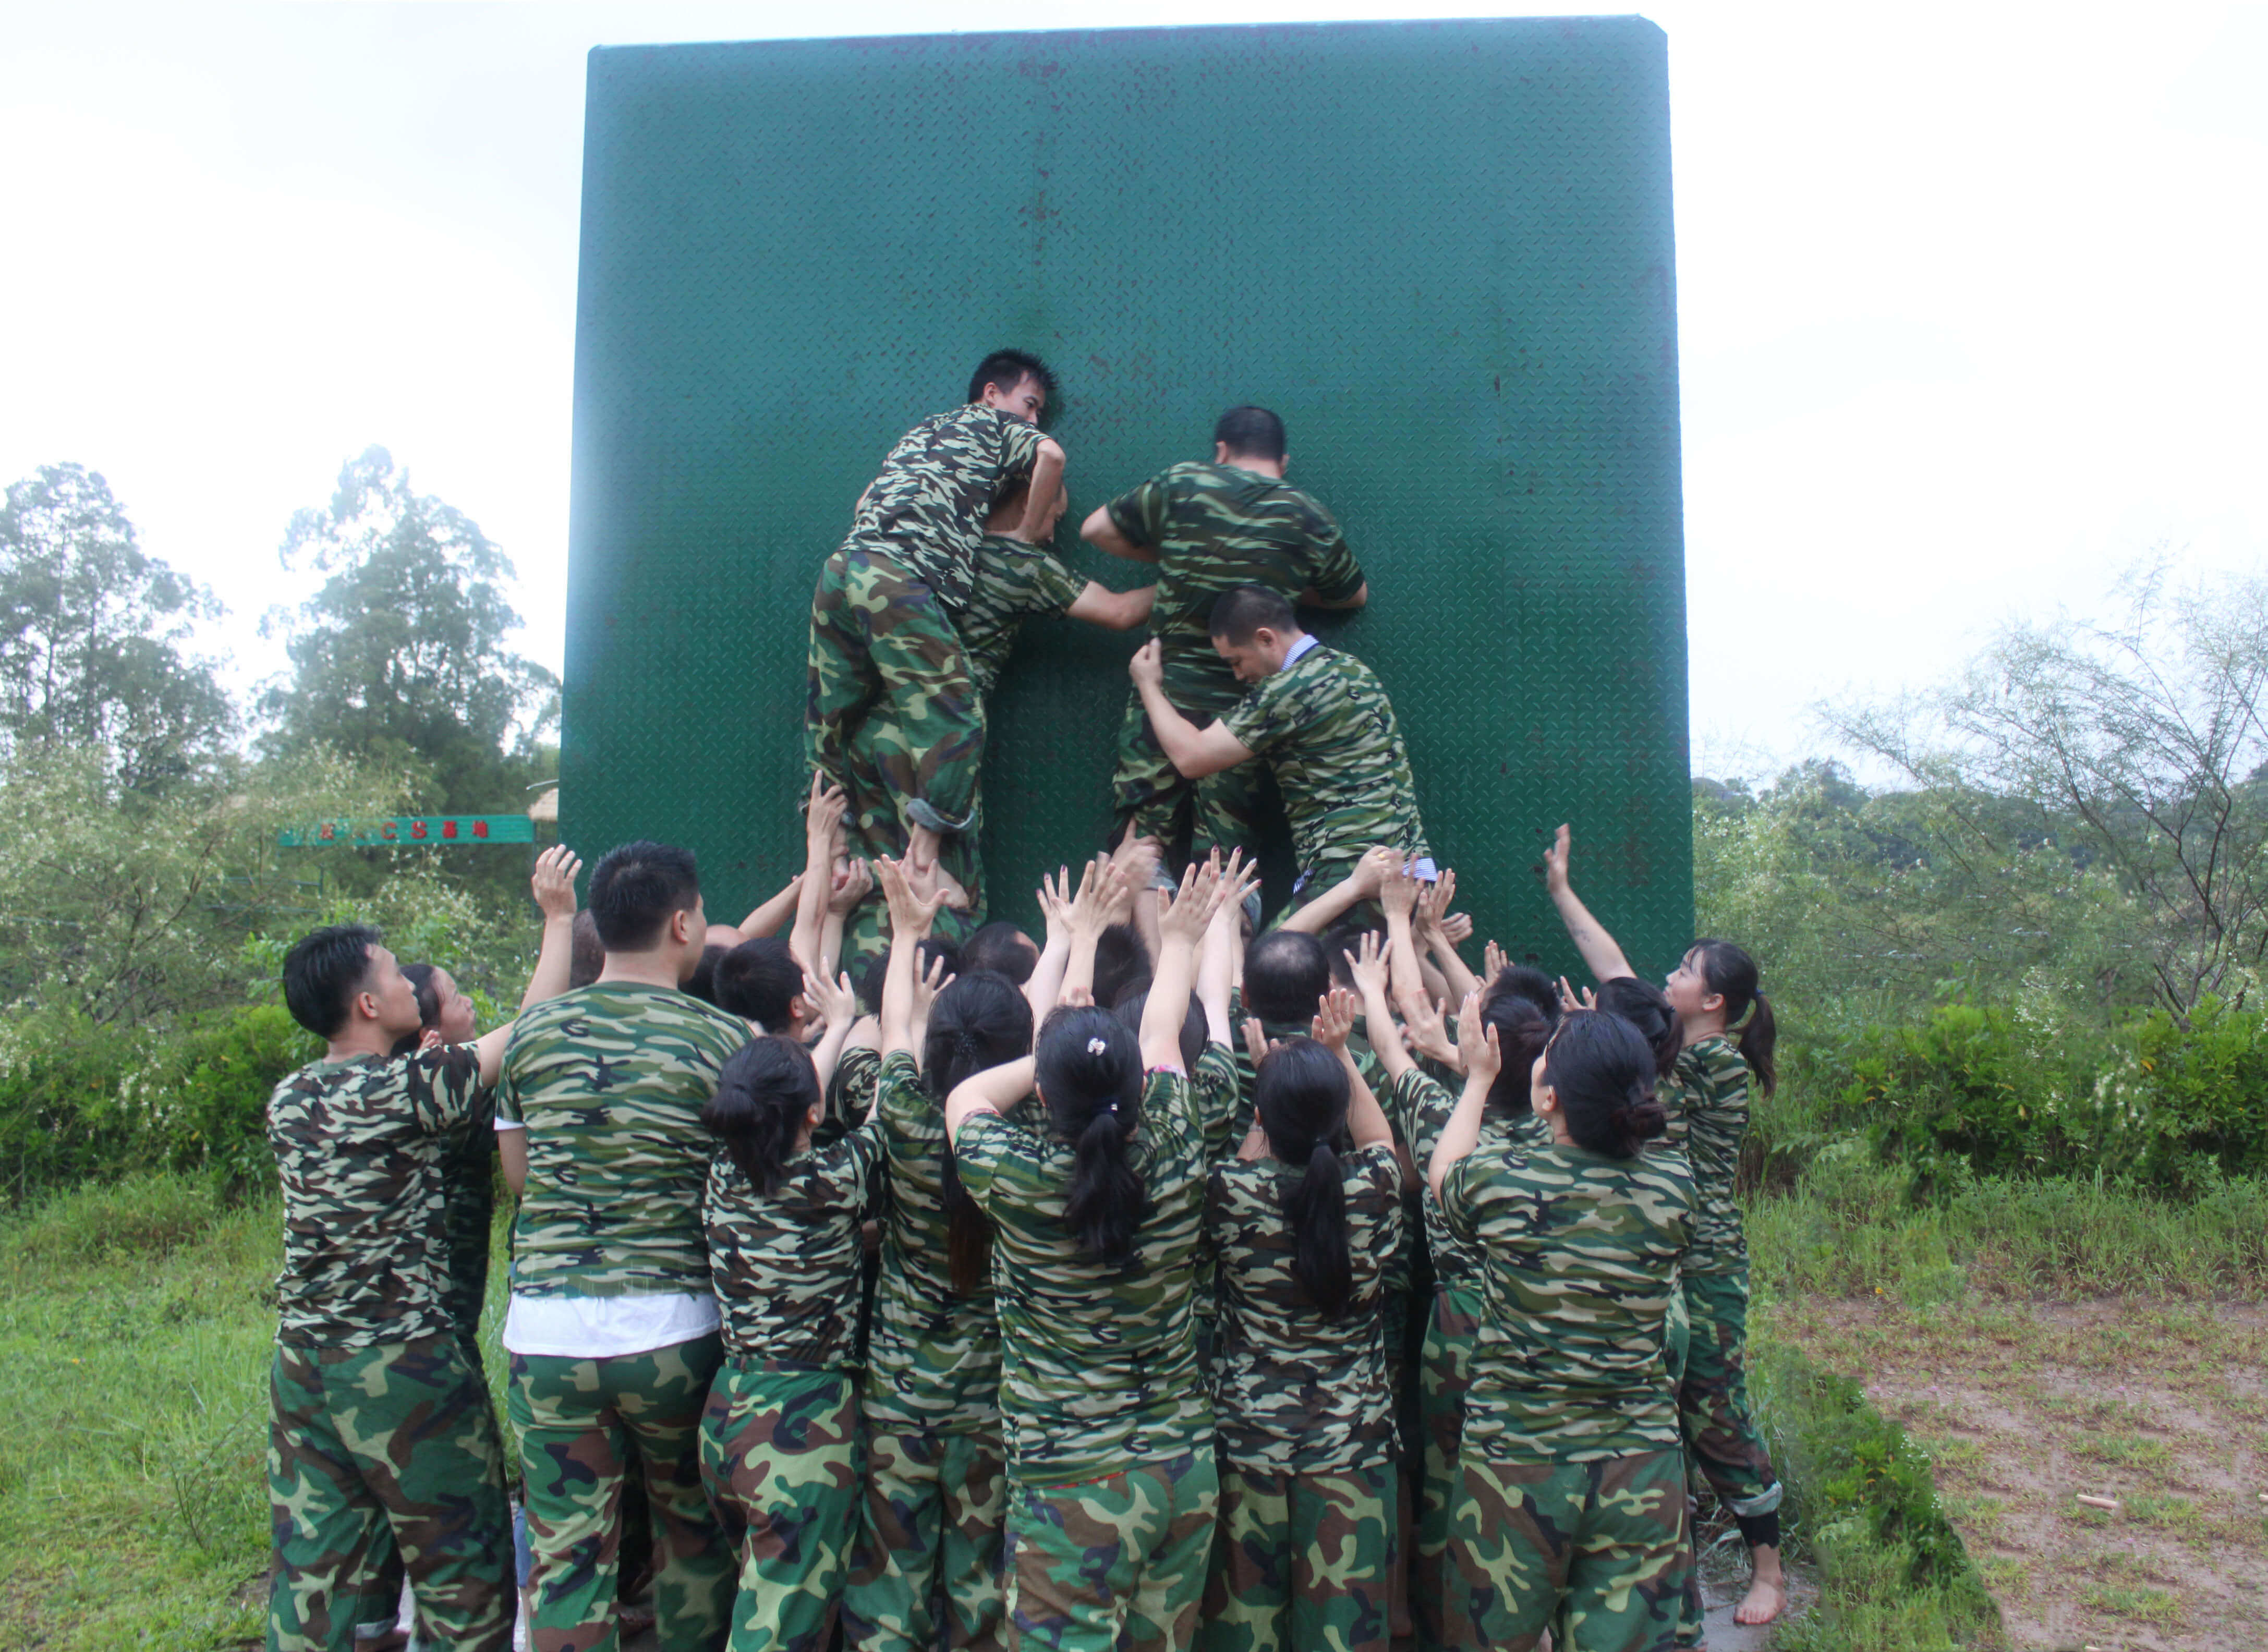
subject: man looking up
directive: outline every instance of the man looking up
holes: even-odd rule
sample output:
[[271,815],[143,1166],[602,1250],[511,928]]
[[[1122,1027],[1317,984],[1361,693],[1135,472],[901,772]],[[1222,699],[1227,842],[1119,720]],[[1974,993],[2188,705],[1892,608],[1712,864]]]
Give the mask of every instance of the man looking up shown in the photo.
[[[1242,697],[1243,689],[1209,642],[1208,618],[1217,595],[1243,585],[1274,591],[1287,601],[1328,608],[1359,608],[1367,599],[1367,584],[1330,513],[1314,498],[1283,480],[1290,460],[1283,421],[1267,409],[1246,405],[1224,412],[1215,428],[1212,461],[1179,463],[1089,515],[1081,535],[1107,553],[1158,564],[1157,596],[1150,619],[1169,701],[1191,718],[1221,717]],[[1130,835],[1157,837],[1170,850],[1185,841],[1193,858],[1212,849],[1256,851],[1256,771],[1221,769],[1192,781],[1167,759],[1137,696],[1130,696],[1120,733],[1112,785],[1114,810]]]
[[643,840],[613,849],[593,872],[589,902],[606,958],[596,983],[563,994],[520,1017],[503,1059],[496,1122],[506,1180],[519,1195],[512,1296],[502,1341],[510,1357],[509,1413],[520,1442],[530,1542],[533,1652],[584,1652],[612,1648],[624,1478],[642,1477],[652,1511],[658,1643],[664,1652],[717,1652],[727,1635],[738,1573],[699,1478],[699,1422],[711,1378],[721,1361],[718,1308],[709,1283],[700,1200],[713,1144],[700,1118],[725,1062],[750,1038],[747,1023],[679,991],[703,957],[707,926],[694,856],[682,849]]
[[1129,668],[1138,697],[1167,759],[1182,777],[1199,779],[1264,757],[1283,794],[1300,874],[1292,899],[1295,906],[1343,880],[1373,844],[1398,849],[1413,874],[1429,881],[1435,875],[1417,804],[1411,771],[1394,709],[1379,679],[1363,661],[1322,645],[1299,626],[1290,602],[1275,591],[1243,586],[1216,599],[1208,623],[1212,648],[1248,692],[1218,719],[1200,726],[1168,700],[1160,642],[1154,639],[1133,657]]
[[952,834],[971,827],[985,730],[963,653],[956,620],[968,603],[976,559],[993,505],[1019,482],[1029,482],[1032,501],[1010,533],[1034,541],[1062,479],[1064,450],[1036,426],[1054,387],[1053,376],[1037,357],[1001,350],[978,365],[966,404],[925,420],[900,439],[858,503],[850,534],[824,566],[814,594],[809,633],[806,747],[811,763],[834,785],[848,784],[846,747],[862,722],[869,723],[877,762],[903,825]]

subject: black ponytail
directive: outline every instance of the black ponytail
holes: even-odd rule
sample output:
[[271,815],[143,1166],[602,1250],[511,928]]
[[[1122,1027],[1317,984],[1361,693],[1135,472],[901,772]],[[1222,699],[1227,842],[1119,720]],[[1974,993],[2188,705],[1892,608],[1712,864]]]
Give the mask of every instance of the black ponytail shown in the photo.
[[1644,1143],[1661,1134],[1667,1125],[1667,1113],[1655,1095],[1655,1057],[1638,1030],[1622,1017],[1600,1011],[1566,1011],[1544,1052],[1543,1081],[1553,1089],[1569,1134],[1578,1147],[1616,1159],[1635,1158]]
[[1709,991],[1723,997],[1725,1025],[1764,1094],[1770,1095],[1776,1087],[1776,1023],[1770,1001],[1761,991],[1758,966],[1749,954],[1736,944],[1720,940],[1697,940],[1690,951]]
[[1269,1051],[1256,1073],[1256,1110],[1277,1159],[1305,1169],[1300,1182],[1283,1193],[1283,1211],[1294,1236],[1292,1274],[1325,1319],[1342,1319],[1351,1304],[1353,1280],[1345,1206],[1344,1172],[1334,1144],[1345,1125],[1351,1086],[1336,1054],[1309,1037],[1293,1037]]
[[821,1103],[821,1092],[810,1055],[800,1044],[784,1036],[761,1036],[741,1048],[724,1065],[715,1095],[703,1106],[702,1121],[721,1144],[755,1193],[769,1195],[777,1192],[811,1110]]
[[1597,1010],[1616,1015],[1632,1025],[1653,1050],[1657,1077],[1667,1077],[1674,1069],[1683,1045],[1683,1024],[1664,991],[1656,985],[1636,977],[1620,977],[1602,983],[1595,996]]
[[1064,1217],[1085,1252],[1108,1267],[1124,1267],[1133,1257],[1136,1232],[1149,1206],[1145,1182],[1128,1160],[1127,1141],[1138,1122],[1142,1070],[1138,1036],[1108,1011],[1093,1007],[1065,1007],[1052,1012],[1041,1029],[1035,1051],[1036,1080],[1056,1132],[1074,1145],[1074,1162]]
[[[1011,980],[998,972],[980,970],[956,977],[933,1000],[926,1027],[923,1064],[924,1086],[940,1106],[954,1087],[975,1073],[1021,1058],[1031,1048],[1032,1018],[1028,1001]],[[963,1297],[978,1294],[988,1283],[993,1229],[990,1220],[963,1189],[954,1156],[948,1151],[942,1164],[941,1189],[948,1225],[948,1257],[954,1291]]]

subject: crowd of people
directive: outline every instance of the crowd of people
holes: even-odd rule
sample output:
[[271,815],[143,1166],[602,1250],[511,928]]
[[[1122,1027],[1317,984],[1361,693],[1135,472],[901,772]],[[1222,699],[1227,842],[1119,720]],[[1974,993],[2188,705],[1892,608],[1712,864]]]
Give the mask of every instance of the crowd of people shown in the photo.
[[[1089,541],[1160,564],[1156,585],[1130,594],[1074,580],[1041,542],[1063,512],[1062,448],[1037,427],[1054,382],[1033,358],[1001,351],[980,366],[968,404],[919,426],[895,448],[814,599],[802,872],[737,924],[711,923],[688,851],[641,840],[600,859],[577,911],[578,857],[546,850],[532,881],[543,939],[517,1019],[483,1035],[442,962],[402,963],[365,927],[316,930],[286,956],[285,1001],[327,1053],[277,1087],[269,1116],[286,1220],[269,1469],[276,1540],[271,1649],[386,1646],[406,1576],[423,1645],[502,1652],[522,1611],[534,1652],[614,1652],[638,1572],[666,1652],[1018,1647],[1381,1651],[1403,1634],[1423,1647],[1658,1652],[1704,1644],[1692,1538],[1697,1486],[1726,1506],[1755,1557],[1745,1620],[1783,1607],[1775,1479],[1744,1395],[1746,1258],[1734,1186],[1751,1091],[1772,1084],[1773,1023],[1753,959],[1727,941],[1697,940],[1660,987],[1642,980],[1572,889],[1565,827],[1545,859],[1545,882],[1594,982],[1579,989],[1485,949],[1425,843],[1397,722],[1374,674],[1300,628],[1297,603],[1359,605],[1368,587],[1326,511],[1285,483],[1282,424],[1256,407],[1223,417],[1212,464],[1177,465],[1086,520]],[[1042,881],[1032,930],[990,914],[975,844],[984,705],[1021,616],[1050,611],[1153,634],[1132,661],[1111,845]],[[515,1202],[504,1324],[509,1442],[490,1405],[479,1341],[497,1168]],[[1253,867],[1255,775],[1264,766],[1282,793],[1300,877],[1264,903]]]

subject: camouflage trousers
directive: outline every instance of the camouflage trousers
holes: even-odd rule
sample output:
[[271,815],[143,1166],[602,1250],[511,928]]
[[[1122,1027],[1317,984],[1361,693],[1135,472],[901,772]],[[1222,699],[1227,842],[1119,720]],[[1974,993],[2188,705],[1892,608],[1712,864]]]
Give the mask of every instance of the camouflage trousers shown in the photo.
[[1556,1618],[1565,1624],[1554,1644],[1580,1652],[1671,1652],[1693,1567],[1681,1452],[1661,1450],[1584,1463],[1502,1461],[1468,1450],[1450,1549],[1455,1580],[1469,1604],[1473,1640],[1466,1644],[1501,1652],[1530,1652]]
[[1134,1466],[1101,1480],[1067,1487],[1010,1483],[1008,1534],[1011,1571],[1007,1610],[1011,1648],[1048,1648],[1049,1652],[1170,1652],[1192,1646],[1207,1582],[1219,1485],[1214,1453],[1207,1449],[1162,1463]]
[[1682,1283],[1690,1331],[1678,1396],[1681,1427],[1688,1450],[1713,1493],[1737,1516],[1770,1514],[1779,1507],[1784,1489],[1775,1476],[1748,1398],[1745,1378],[1746,1310],[1749,1294],[1746,1265],[1731,1273],[1686,1273]]
[[625,1480],[635,1471],[644,1480],[651,1508],[658,1642],[663,1652],[715,1652],[725,1644],[734,1587],[735,1565],[703,1488],[700,1463],[701,1419],[721,1356],[720,1339],[710,1336],[633,1355],[582,1359],[513,1353],[510,1361],[509,1417],[519,1444],[530,1548],[533,1652],[618,1652],[615,1616]]
[[774,1369],[728,1361],[713,1382],[701,1430],[701,1474],[731,1550],[739,1557],[739,1586],[732,1619],[730,1652],[826,1652],[836,1626],[858,1506],[857,1379],[838,1370]]
[[806,729],[807,755],[813,766],[837,785],[850,785],[850,742],[864,732],[874,767],[903,822],[926,812],[939,830],[961,831],[972,826],[985,730],[954,621],[926,584],[887,557],[846,546],[829,557],[816,585],[810,623]]
[[[896,799],[875,763],[875,722],[869,719],[852,736],[847,748],[845,835],[850,854],[870,860],[880,855],[898,859],[907,852],[909,839]],[[938,854],[941,867],[968,892],[971,904],[966,911],[939,911],[934,933],[956,943],[986,920],[986,898],[978,829],[944,836]],[[855,970],[859,963],[887,952],[890,935],[886,903],[878,887],[846,916],[840,950],[841,968]],[[970,791],[970,813],[982,822],[981,773]]]
[[[1252,761],[1193,781],[1182,777],[1164,753],[1138,694],[1130,691],[1117,738],[1111,787],[1115,815],[1131,835],[1156,837],[1166,847],[1169,859],[1185,841],[1190,859],[1202,859],[1211,848],[1257,850],[1259,844],[1264,764]],[[1245,690],[1230,677],[1225,689],[1212,674],[1197,675],[1181,669],[1169,659],[1163,686],[1169,703],[1200,728],[1237,704]]]
[[1449,1559],[1453,1515],[1462,1489],[1462,1430],[1472,1346],[1484,1308],[1481,1291],[1465,1286],[1440,1286],[1435,1291],[1420,1364],[1420,1435],[1423,1444],[1422,1481],[1411,1571],[1411,1613],[1422,1652],[1457,1652],[1477,1645]]
[[933,1652],[940,1641],[934,1601],[941,1593],[945,1610],[944,1642],[956,1652],[1001,1646],[1005,1459],[998,1428],[954,1432],[869,1424],[865,1505],[843,1603],[847,1642],[860,1652]]
[[494,1174],[495,1151],[490,1130],[490,1139],[475,1139],[455,1154],[445,1171],[445,1222],[447,1237],[448,1266],[443,1300],[457,1330],[460,1343],[477,1375],[483,1367],[478,1332],[486,1301],[495,1206]]
[[342,1350],[278,1345],[271,1368],[271,1431],[268,1465],[276,1561],[269,1610],[269,1652],[351,1652],[358,1626],[394,1626],[397,1595],[372,1614],[373,1580],[397,1552],[410,1581],[421,1626],[432,1640],[463,1652],[506,1652],[515,1611],[510,1512],[505,1499],[502,1449],[486,1390],[450,1335],[405,1343]]
[[1396,1470],[1388,1463],[1370,1469],[1326,1473],[1250,1473],[1231,1468],[1220,1477],[1219,1538],[1203,1608],[1204,1652],[1387,1652],[1390,1643],[1389,1580],[1392,1573]]

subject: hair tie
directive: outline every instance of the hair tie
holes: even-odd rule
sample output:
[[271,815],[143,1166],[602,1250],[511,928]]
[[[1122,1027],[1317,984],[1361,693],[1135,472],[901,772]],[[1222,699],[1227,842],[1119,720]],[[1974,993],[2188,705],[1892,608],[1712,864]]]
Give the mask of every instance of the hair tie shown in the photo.
[[[1106,1054],[1108,1047],[1107,1042],[1100,1036],[1089,1038],[1086,1047],[1087,1053],[1093,1056],[1101,1056]],[[1112,1110],[1116,1110],[1115,1102]]]

